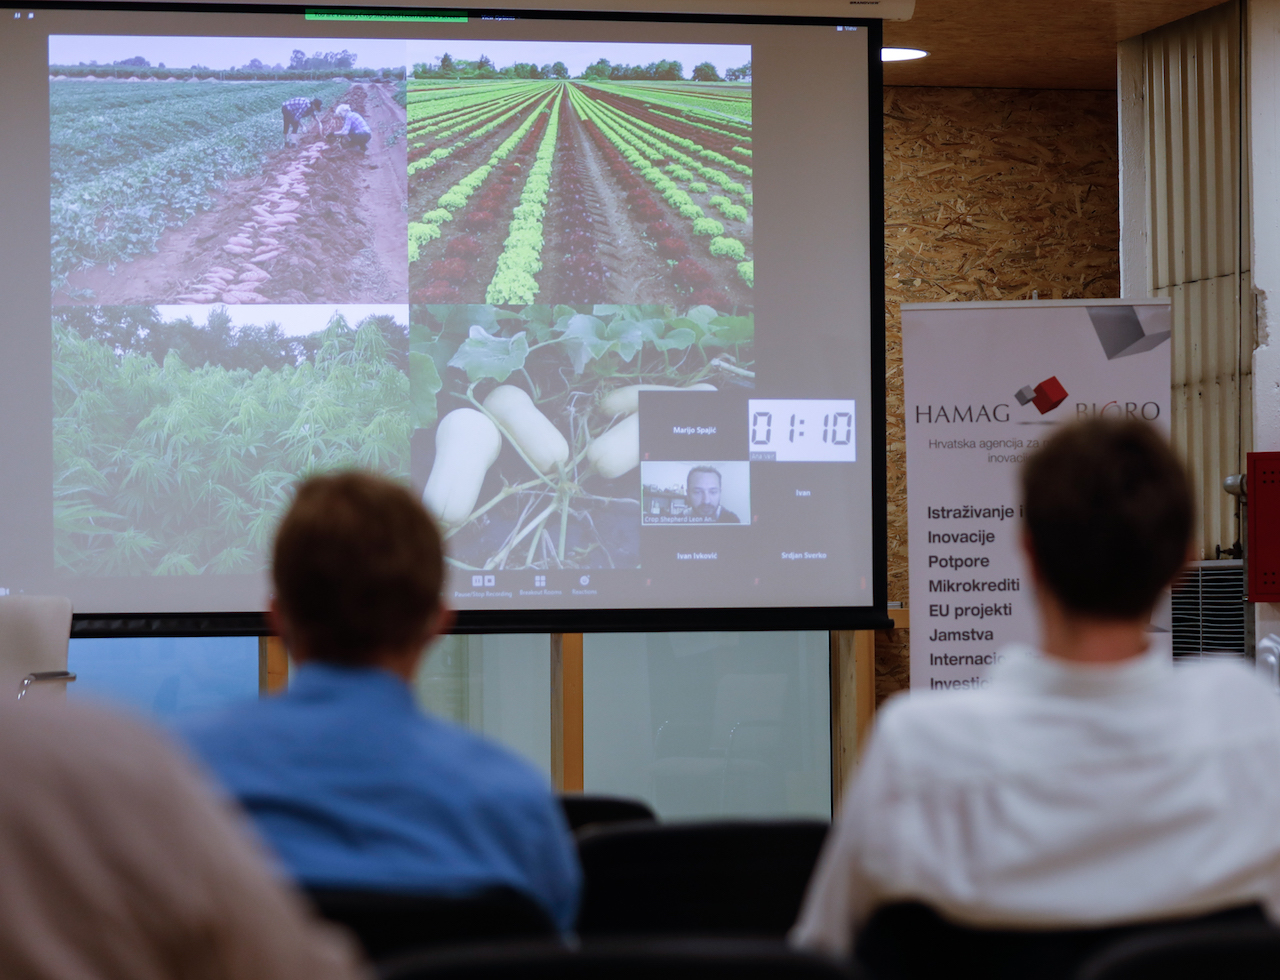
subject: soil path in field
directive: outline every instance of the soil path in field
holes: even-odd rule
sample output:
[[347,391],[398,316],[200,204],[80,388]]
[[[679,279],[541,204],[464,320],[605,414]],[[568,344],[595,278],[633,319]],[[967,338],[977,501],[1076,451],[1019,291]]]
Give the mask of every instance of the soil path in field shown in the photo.
[[[117,266],[113,272],[101,266],[73,274],[68,280],[72,290],[92,290],[88,298],[53,297],[55,304],[120,305],[162,303],[406,303],[406,254],[407,244],[405,112],[382,85],[363,82],[348,89],[341,100],[365,117],[373,134],[365,153],[320,140],[312,124],[294,146],[283,147],[266,159],[260,176],[228,183],[211,209],[161,237],[155,253]],[[326,133],[338,128],[330,110],[324,119]]]
[[[597,254],[609,273],[602,295],[587,302],[633,304],[678,302],[678,295],[669,278],[669,266],[640,233],[640,228],[630,216],[624,192],[613,182],[606,165],[575,112],[569,110],[562,123],[561,138],[567,135],[573,143],[586,185],[584,196],[594,222],[599,245]],[[544,251],[545,271],[537,277],[541,286],[537,302],[553,304],[566,301],[560,292],[562,280],[560,261],[563,257],[552,247]],[[553,186],[549,206],[545,241],[552,244],[560,240],[559,202]]]
[[[737,275],[737,262],[710,256],[707,249],[709,238],[692,236],[690,222],[679,215],[655,192],[653,198],[657,206],[667,213],[667,221],[689,248],[689,256],[703,266],[712,276],[706,292],[722,296],[714,305],[719,306],[726,299],[735,307],[749,306],[752,302],[752,294]],[[710,146],[714,144],[726,152],[733,141],[704,138],[704,134],[675,120],[655,114],[640,101],[611,94],[593,93],[592,97],[629,115]],[[753,227],[751,222],[737,222],[728,219],[710,204],[710,198],[722,192],[713,184],[706,192],[690,192],[691,199],[703,208],[706,215],[720,221],[725,229],[724,234],[742,240],[749,254],[753,252]],[[750,192],[752,179],[734,171],[732,175]],[[598,154],[597,148],[575,116],[578,129],[582,131],[585,142]],[[607,168],[601,163],[600,171],[608,179]],[[641,302],[665,302],[665,299],[641,300]],[[637,302],[633,300],[611,300],[607,302]]]

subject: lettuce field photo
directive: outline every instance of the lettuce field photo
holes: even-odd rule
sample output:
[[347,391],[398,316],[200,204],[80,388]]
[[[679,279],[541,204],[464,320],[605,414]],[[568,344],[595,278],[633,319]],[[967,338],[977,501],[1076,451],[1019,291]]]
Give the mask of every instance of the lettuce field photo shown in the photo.
[[[663,60],[643,68],[595,60],[576,75],[563,63],[505,65],[487,57],[472,62],[449,55],[442,42],[409,42],[412,60],[408,96],[410,302],[511,304],[652,303],[723,308],[750,306],[753,283],[752,101],[749,81],[724,81],[713,64],[700,64],[688,80],[679,61]],[[521,46],[513,43],[502,57],[520,58]],[[749,49],[742,49],[748,64],[734,72],[749,78]],[[586,43],[558,48],[593,48]]]

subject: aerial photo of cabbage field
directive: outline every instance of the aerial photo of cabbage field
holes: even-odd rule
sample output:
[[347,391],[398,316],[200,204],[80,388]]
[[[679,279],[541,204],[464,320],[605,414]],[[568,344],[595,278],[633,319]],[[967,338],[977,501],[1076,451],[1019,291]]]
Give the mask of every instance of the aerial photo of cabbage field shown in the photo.
[[310,472],[357,466],[408,477],[410,436],[407,308],[400,306],[217,306],[204,308],[138,306],[130,307],[63,307],[53,312],[53,411],[55,566],[61,573],[80,575],[181,575],[258,572],[264,567],[274,529],[296,481]]
[[409,41],[408,98],[409,289],[411,303],[557,304],[608,303],[708,306],[724,313],[739,313],[750,307],[753,282],[751,50],[749,46],[506,42]]
[[[56,36],[50,37],[51,253],[54,305],[335,303],[406,303],[406,190],[404,44],[399,41],[309,39]],[[291,132],[281,108],[292,99],[307,107],[314,98],[321,103]],[[371,136],[362,148],[340,133],[353,113]]]

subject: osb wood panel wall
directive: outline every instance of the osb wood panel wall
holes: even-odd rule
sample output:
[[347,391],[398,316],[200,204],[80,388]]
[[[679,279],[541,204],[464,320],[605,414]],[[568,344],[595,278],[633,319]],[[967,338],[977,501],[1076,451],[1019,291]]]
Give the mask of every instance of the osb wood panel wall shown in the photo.
[[[893,87],[885,89],[884,107],[888,528],[889,601],[908,602],[906,484],[900,304],[906,302],[1029,300],[1037,290],[1041,299],[1102,298],[1119,296],[1119,187],[1115,92]],[[876,648],[877,703],[909,686],[908,629],[878,632]]]

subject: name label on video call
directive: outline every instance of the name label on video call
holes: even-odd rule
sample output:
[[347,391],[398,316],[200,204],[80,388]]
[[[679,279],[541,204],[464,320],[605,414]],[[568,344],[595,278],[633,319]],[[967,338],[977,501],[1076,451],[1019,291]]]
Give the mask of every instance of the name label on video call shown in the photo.
[[855,400],[781,399],[753,399],[748,401],[748,440],[749,460],[756,461],[803,462],[852,462],[856,460]]

